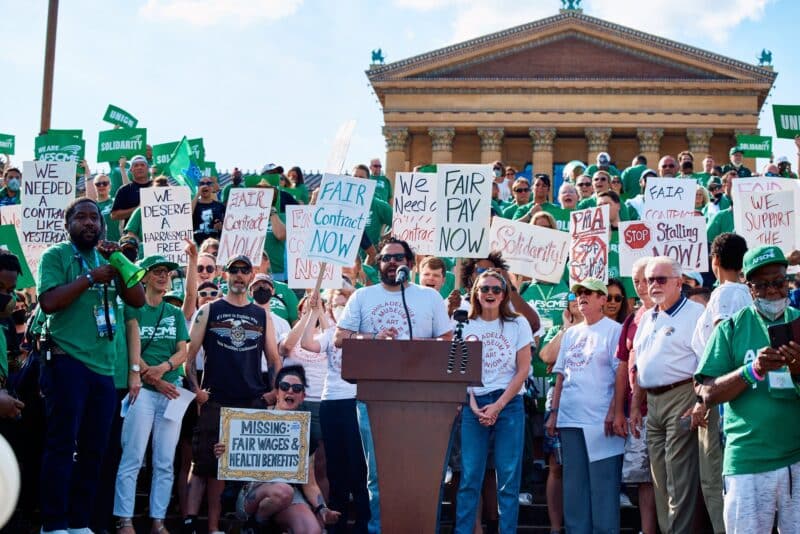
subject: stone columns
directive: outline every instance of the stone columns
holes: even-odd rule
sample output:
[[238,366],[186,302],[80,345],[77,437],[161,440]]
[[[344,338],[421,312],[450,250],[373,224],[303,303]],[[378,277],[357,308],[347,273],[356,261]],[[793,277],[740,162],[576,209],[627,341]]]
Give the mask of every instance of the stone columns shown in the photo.
[[385,138],[387,152],[384,173],[387,178],[394,184],[395,173],[406,171],[407,150],[409,135],[408,129],[404,127],[392,127],[384,126],[382,132]]
[[[545,173],[549,175],[551,179],[551,184],[554,184],[553,169],[553,145],[556,134],[556,128],[552,127],[535,127],[529,128],[529,132],[532,142],[532,151],[533,173]],[[550,197],[550,202],[557,193],[551,186]]]
[[613,130],[609,127],[590,127],[585,129],[585,133],[588,143],[588,150],[586,163],[589,165],[596,163],[597,155],[601,152],[608,152],[608,144]]
[[435,128],[429,128],[428,132],[431,138],[432,146],[432,164],[445,163],[453,163],[453,157],[452,153],[453,145],[453,140],[455,136],[455,129],[451,127],[439,127]]
[[694,155],[696,164],[698,169],[702,170],[700,165],[703,159],[710,151],[710,141],[713,135],[713,129],[709,128],[688,128],[686,133],[689,149]]
[[658,161],[660,157],[660,150],[661,140],[663,136],[663,128],[637,128],[637,136],[639,140],[639,147],[640,153],[644,155],[647,159],[647,166],[652,169],[657,169]]
[[480,139],[481,147],[481,163],[492,163],[498,160],[502,160],[502,145],[504,133],[504,128],[478,128],[477,133]]

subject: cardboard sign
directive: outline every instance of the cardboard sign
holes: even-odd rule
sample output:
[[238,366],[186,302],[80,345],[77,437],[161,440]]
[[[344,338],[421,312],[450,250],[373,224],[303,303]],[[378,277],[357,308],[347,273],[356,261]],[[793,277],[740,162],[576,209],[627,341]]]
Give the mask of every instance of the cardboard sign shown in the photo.
[[[319,275],[320,263],[305,257],[304,253],[307,248],[307,242],[312,234],[312,224],[313,206],[299,205],[289,205],[285,207],[286,217],[286,239],[288,286],[292,288],[305,289],[316,287],[316,282]],[[341,265],[327,264],[324,274],[321,287],[325,289],[331,288],[333,289],[342,287],[342,280]]]
[[67,240],[67,235],[64,228],[64,212],[67,206],[75,197],[75,176],[76,164],[72,162],[59,162],[25,161],[23,167],[21,202],[21,225],[24,243],[52,245]]
[[0,153],[8,155],[15,155],[15,136],[8,134],[0,134]]
[[659,220],[692,217],[696,214],[694,207],[697,184],[694,180],[675,178],[648,178],[644,194],[644,211],[641,215],[643,220]]
[[[11,206],[4,206],[0,207],[0,225],[13,225],[16,231],[18,242],[20,243],[28,268],[34,279],[38,276],[38,266],[42,253],[50,246],[47,244],[26,244],[23,239],[21,224],[22,205],[13,205]],[[21,287],[18,280],[18,287]],[[23,272],[25,267],[23,265]]]
[[492,222],[489,239],[491,250],[501,252],[504,260],[509,266],[509,272],[525,276],[529,276],[539,281],[557,283],[561,280],[570,249],[570,235],[564,232],[516,221],[495,217]]
[[129,113],[114,105],[109,105],[103,117],[103,121],[125,128],[135,128],[139,121]]
[[369,180],[347,176],[325,174],[320,184],[317,202],[313,207],[312,218],[312,234],[307,244],[307,257],[314,260],[347,267],[352,266],[357,255],[377,183],[373,180]]
[[393,210],[392,235],[397,238],[406,241],[416,254],[425,255],[435,254],[436,218],[436,202],[437,177],[436,173],[412,173],[396,172]]
[[180,141],[158,144],[152,146],[153,160],[153,165],[159,168],[160,172],[167,174],[169,173],[168,167],[172,154],[180,143]]
[[98,141],[98,154],[97,158],[98,162],[118,162],[121,157],[125,157],[129,160],[136,155],[144,155],[146,147],[146,129],[128,128],[123,129],[115,129],[99,132]]
[[309,456],[310,412],[247,409],[222,407],[220,414],[220,432],[219,441],[227,446],[218,463],[217,480],[264,481],[277,481],[289,483],[304,484],[308,479]]
[[435,254],[443,257],[485,258],[490,251],[488,234],[490,226],[491,212],[491,194],[493,178],[492,165],[467,165],[439,164],[437,168],[436,223]]
[[36,137],[34,145],[34,156],[36,160],[46,162],[68,162],[66,161],[78,162],[84,159],[85,149],[85,140],[67,135],[47,133]]
[[737,140],[736,147],[743,151],[743,157],[764,157],[768,158],[772,156],[772,138],[768,136],[746,135],[737,135]]
[[667,220],[633,221],[621,222],[619,228],[619,259],[621,276],[632,276],[632,267],[636,260],[643,257],[660,256],[667,256],[679,262],[684,271],[708,272],[708,252],[705,220],[703,216],[693,216],[677,220]]
[[221,234],[217,261],[218,265],[225,265],[229,258],[239,255],[246,255],[251,261],[254,266],[260,266],[262,259],[262,253],[269,225],[270,212],[275,189],[259,188],[231,188]]
[[186,266],[188,262],[184,250],[185,244],[184,239],[193,240],[193,227],[190,191],[185,187],[149,187],[140,190],[140,199],[144,256],[157,255],[163,255],[170,261]]
[[599,279],[606,283],[608,282],[608,258],[610,235],[609,210],[608,205],[596,207],[571,212],[569,234],[571,239],[569,269],[570,277],[570,285],[590,277]]
[[22,289],[36,286],[35,281],[25,256],[16,228],[13,224],[0,224],[0,248],[12,253],[19,259],[22,272],[17,281],[17,289]]
[[763,245],[776,245],[787,255],[798,247],[795,201],[795,191],[789,190],[779,191],[760,191],[740,192],[735,194],[734,213],[734,231],[746,239],[749,249]]
[[796,105],[772,105],[776,136],[783,139],[793,139],[800,134],[800,106]]

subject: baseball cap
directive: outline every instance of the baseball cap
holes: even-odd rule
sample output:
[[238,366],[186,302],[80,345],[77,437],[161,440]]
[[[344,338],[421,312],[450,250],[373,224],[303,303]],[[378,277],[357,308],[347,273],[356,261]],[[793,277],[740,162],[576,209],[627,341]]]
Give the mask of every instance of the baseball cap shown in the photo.
[[183,292],[179,291],[170,291],[166,293],[165,293],[163,297],[163,299],[175,299],[183,303],[184,299],[184,295]]
[[178,269],[178,264],[170,261],[163,256],[159,255],[151,255],[139,261],[137,264],[140,268],[143,268],[149,271],[154,268],[159,266],[163,266],[167,267],[170,271]]
[[233,264],[237,263],[245,263],[247,266],[252,268],[252,263],[249,257],[245,255],[238,255],[230,258],[227,262],[224,268],[225,271],[228,271]]
[[749,280],[751,274],[756,270],[766,265],[777,264],[788,266],[788,262],[780,248],[773,246],[761,246],[747,251],[744,256],[743,261],[743,270],[745,278]]
[[701,274],[697,272],[693,271],[687,271],[682,273],[683,276],[685,276],[694,280],[701,286],[703,285],[703,279]]
[[776,159],[775,163],[779,165],[780,164],[786,163],[790,163],[789,158],[785,156],[781,156]]
[[584,288],[593,291],[601,293],[605,295],[608,294],[606,285],[600,280],[596,278],[589,277],[580,282],[575,283],[571,287],[571,292],[574,293],[580,288]]
[[132,165],[136,163],[143,163],[147,165],[149,165],[149,164],[145,156],[141,155],[136,155],[130,160],[130,164]]
[[274,282],[272,276],[268,274],[263,273],[259,273],[255,275],[253,280],[250,284],[251,287],[258,282],[266,282],[274,288]]
[[284,168],[281,166],[273,163],[269,163],[264,165],[261,170],[261,174],[281,174],[284,172]]
[[743,151],[740,147],[736,146],[733,146],[729,151],[729,155],[732,155],[736,153],[742,153],[743,155]]
[[596,160],[598,165],[608,165],[610,161],[610,156],[608,153],[604,152],[600,152],[597,156]]

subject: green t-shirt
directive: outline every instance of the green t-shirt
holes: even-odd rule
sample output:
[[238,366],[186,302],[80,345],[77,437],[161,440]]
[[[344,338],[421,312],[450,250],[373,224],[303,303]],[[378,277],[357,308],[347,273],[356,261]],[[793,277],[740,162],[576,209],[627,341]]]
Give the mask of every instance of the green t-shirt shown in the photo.
[[620,275],[619,250],[619,234],[618,230],[612,230],[609,243],[608,262],[608,274],[609,278],[616,278],[621,281],[627,298],[632,298],[636,296],[635,289],[631,277],[624,277]]
[[502,217],[503,211],[508,207],[508,203],[498,199],[492,199],[491,204],[492,209],[494,210],[497,215]]
[[623,202],[628,199],[633,198],[642,192],[639,182],[642,174],[647,169],[647,165],[636,165],[623,170],[621,177],[623,188]]
[[[103,314],[103,286],[96,286],[84,291],[67,308],[49,315],[49,325],[50,339],[71,356],[85,364],[90,370],[100,375],[114,376],[114,342],[106,335],[100,337],[98,329],[95,309]],[[47,291],[56,287],[73,281],[93,268],[109,263],[95,250],[87,254],[81,253],[82,262],[77,260],[75,250],[70,242],[62,242],[47,249],[42,255],[38,271],[39,286],[38,291],[40,296]],[[116,291],[113,285],[108,288],[108,301],[113,304],[116,300]],[[117,323],[123,318],[115,317]]]
[[282,190],[293,196],[296,200],[302,204],[308,204],[310,196],[307,186],[304,184],[299,184],[294,187],[278,188]]
[[7,187],[2,187],[0,190],[0,205],[4,206],[13,205],[19,205],[21,202],[21,191],[17,191],[17,194],[13,197],[9,196]]
[[106,228],[106,240],[114,242],[118,242],[120,238],[120,221],[112,220],[111,217],[111,210],[115,199],[111,196],[108,200],[101,202],[96,202],[104,219]]
[[509,204],[504,210],[502,214],[502,217],[507,219],[514,220],[518,219],[522,217],[529,211],[533,204],[530,202],[522,205],[518,205],[514,203]]
[[[163,301],[157,306],[145,305],[138,309],[126,305],[124,312],[125,320],[137,319],[138,323],[141,347],[141,358],[149,366],[158,365],[168,360],[178,349],[178,341],[189,341],[189,335],[182,311],[173,305]],[[173,384],[180,376],[180,365],[174,369],[165,373],[162,379]],[[154,386],[144,383],[143,387],[154,390]]]
[[733,210],[732,207],[719,211],[711,220],[708,224],[707,233],[707,241],[709,246],[717,236],[726,232],[734,232]]
[[[623,203],[620,204],[619,217],[620,221],[636,220],[638,217],[638,213],[634,210],[631,211],[627,205]],[[580,210],[597,207],[597,199],[596,195],[592,195],[591,197],[581,200],[577,205],[576,209]]]
[[[367,279],[374,285],[380,283],[380,274],[378,270],[374,267],[366,264],[362,264],[362,269],[364,272]],[[357,288],[362,286],[358,285],[357,284]]]
[[298,320],[298,308],[299,300],[294,292],[287,284],[278,281],[274,281],[275,296],[270,301],[270,310],[278,316],[286,320],[292,325]]
[[[446,271],[443,284],[439,291],[441,297],[446,299],[455,288],[455,277],[453,273],[449,271]],[[413,281],[415,284],[420,285],[420,274],[415,272],[413,276],[414,276]]]
[[520,294],[522,298],[536,310],[539,315],[542,328],[547,330],[554,326],[560,326],[563,322],[563,312],[568,308],[568,298],[570,291],[567,278],[562,277],[558,284],[554,284],[536,281],[523,283],[520,289]]
[[563,208],[551,203],[545,203],[542,207],[544,211],[553,216],[556,221],[558,230],[565,231],[565,232],[569,230],[570,213],[574,211]]
[[597,197],[593,194],[592,196],[581,200],[577,203],[576,209],[580,210],[595,207],[597,206]]
[[392,208],[387,202],[377,198],[377,187],[376,189],[376,195],[371,204],[364,231],[366,236],[377,249],[383,233],[383,226],[391,227],[392,223]]
[[[109,174],[110,185],[110,189],[109,193],[112,198],[116,195],[117,190],[122,186],[122,178],[118,163],[111,164],[111,171]],[[130,172],[130,164],[127,164],[126,167],[128,175],[129,180],[131,179]]]
[[[268,220],[268,224],[266,236],[264,243],[264,251],[266,251],[270,261],[270,269],[272,273],[285,273],[286,269],[285,262],[285,241],[278,240],[274,235],[272,227],[271,215]],[[285,212],[278,212],[277,215],[281,221],[285,224],[286,216]]]
[[371,175],[369,179],[376,181],[374,197],[383,201],[391,205],[392,197],[392,188],[390,180],[385,176],[381,175],[377,176]]
[[[735,475],[767,472],[785,467],[800,461],[800,399],[795,391],[791,398],[778,397],[769,392],[768,379],[748,388],[734,399],[724,405],[724,430],[727,438],[724,452],[723,475]],[[767,330],[768,326],[794,320],[800,316],[800,311],[789,307],[782,319],[774,323],[766,321],[752,305],[739,311],[732,319],[721,322],[713,331],[700,362],[696,375],[697,380],[701,381],[706,377],[720,377],[755,360],[760,349],[770,345]]]

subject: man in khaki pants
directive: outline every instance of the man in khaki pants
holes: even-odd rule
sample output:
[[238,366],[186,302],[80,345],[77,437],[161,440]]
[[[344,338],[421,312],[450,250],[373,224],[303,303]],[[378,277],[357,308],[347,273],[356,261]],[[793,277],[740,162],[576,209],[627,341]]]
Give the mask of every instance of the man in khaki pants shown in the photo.
[[633,343],[636,354],[636,369],[640,387],[647,393],[647,437],[660,531],[666,534],[691,532],[698,486],[698,445],[696,431],[691,430],[691,418],[683,416],[695,405],[693,375],[697,365],[697,358],[691,344],[693,331],[703,312],[703,306],[687,299],[681,293],[681,266],[669,257],[656,257],[649,262],[645,270],[650,298],[655,304],[654,309],[643,316]]

